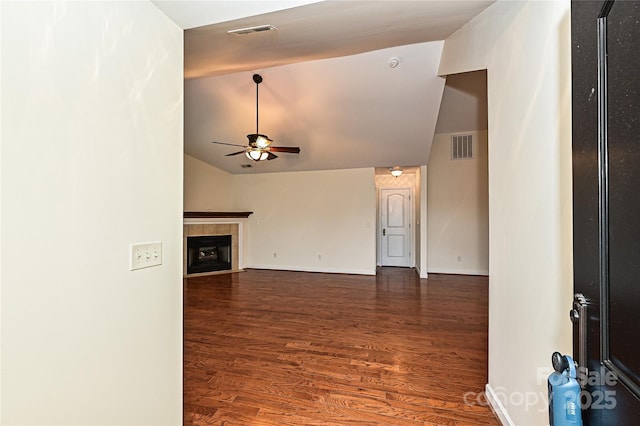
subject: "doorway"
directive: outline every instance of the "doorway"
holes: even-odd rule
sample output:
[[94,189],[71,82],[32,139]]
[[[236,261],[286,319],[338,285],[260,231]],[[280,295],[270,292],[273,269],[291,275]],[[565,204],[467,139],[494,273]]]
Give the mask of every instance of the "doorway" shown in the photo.
[[420,227],[419,223],[420,211],[419,183],[420,167],[402,167],[403,173],[398,177],[391,176],[389,168],[375,168],[375,184],[377,196],[376,219],[376,266],[407,267],[417,267],[416,263],[420,257],[420,252],[418,246],[420,239],[419,233]]
[[479,275],[489,275],[489,230],[488,153],[487,85],[485,70],[447,76],[438,118],[427,165],[427,273]]
[[640,413],[640,363],[638,359],[640,332],[638,328],[640,297],[636,278],[640,272],[640,254],[637,238],[640,228],[638,190],[640,183],[640,148],[638,143],[640,104],[640,84],[637,78],[637,69],[640,59],[635,43],[640,37],[640,5],[636,2],[613,1],[585,2],[573,1],[571,10],[573,120],[573,234],[574,284],[576,315],[574,325],[574,359],[578,362],[584,391],[580,393],[585,425],[616,425],[637,424]]
[[411,188],[381,188],[379,196],[379,211],[380,215],[379,219],[380,251],[380,266],[390,266],[409,267],[413,266],[413,259],[411,247],[412,237],[411,227],[412,213],[412,205]]

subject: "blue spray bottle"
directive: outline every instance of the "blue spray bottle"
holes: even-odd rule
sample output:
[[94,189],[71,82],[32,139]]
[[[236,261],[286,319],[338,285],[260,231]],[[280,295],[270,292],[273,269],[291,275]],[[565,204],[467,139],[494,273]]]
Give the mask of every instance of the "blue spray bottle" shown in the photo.
[[555,371],[549,375],[548,380],[549,406],[549,418],[550,426],[564,426],[575,425],[582,426],[582,421],[580,399],[581,388],[577,380],[576,371],[576,366],[572,358],[568,355],[564,356],[558,352],[554,352],[552,356],[552,364]]

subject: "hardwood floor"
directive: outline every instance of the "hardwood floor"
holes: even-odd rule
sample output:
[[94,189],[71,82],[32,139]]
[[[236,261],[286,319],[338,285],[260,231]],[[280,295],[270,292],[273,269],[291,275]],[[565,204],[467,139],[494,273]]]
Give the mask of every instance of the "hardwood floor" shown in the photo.
[[184,296],[184,425],[419,425],[500,425],[486,404],[479,404],[487,378],[487,345],[488,281],[486,277],[431,275],[428,280],[420,280],[411,268],[379,268],[377,277],[349,275],[257,270],[225,275],[191,278],[186,283]]

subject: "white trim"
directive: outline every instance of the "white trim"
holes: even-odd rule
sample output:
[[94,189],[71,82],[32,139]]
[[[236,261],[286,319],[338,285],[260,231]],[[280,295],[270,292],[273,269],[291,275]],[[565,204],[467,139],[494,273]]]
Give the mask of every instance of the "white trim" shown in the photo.
[[423,279],[427,279],[428,278],[428,274],[425,270],[424,275],[420,268],[419,263],[420,262],[416,262],[416,264],[415,268],[419,276],[419,278]]
[[449,269],[429,268],[428,272],[435,274],[451,274],[466,275],[470,275],[489,276],[489,270],[469,269],[457,269],[455,270]]
[[511,419],[502,403],[499,399],[497,395],[494,391],[490,384],[487,383],[485,386],[485,393],[487,401],[500,422],[504,426],[515,426],[515,423]]
[[346,269],[327,268],[294,266],[280,265],[245,265],[243,269],[254,269],[277,270],[287,271],[306,272],[331,273],[344,274],[367,275],[376,276],[376,270]]
[[186,225],[195,224],[232,224],[243,223],[245,219],[243,218],[184,218],[182,222]]

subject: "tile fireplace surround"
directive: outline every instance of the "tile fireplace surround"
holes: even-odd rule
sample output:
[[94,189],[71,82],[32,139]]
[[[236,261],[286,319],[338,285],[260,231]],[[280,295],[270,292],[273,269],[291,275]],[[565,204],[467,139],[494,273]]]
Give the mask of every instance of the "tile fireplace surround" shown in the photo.
[[[243,228],[244,220],[253,212],[185,212],[183,226],[183,276],[188,277],[230,273],[242,271],[243,263],[242,249],[243,245]],[[194,236],[213,236],[215,235],[231,235],[231,251],[232,255],[231,264],[231,270],[218,271],[192,274],[187,274],[187,237]]]

